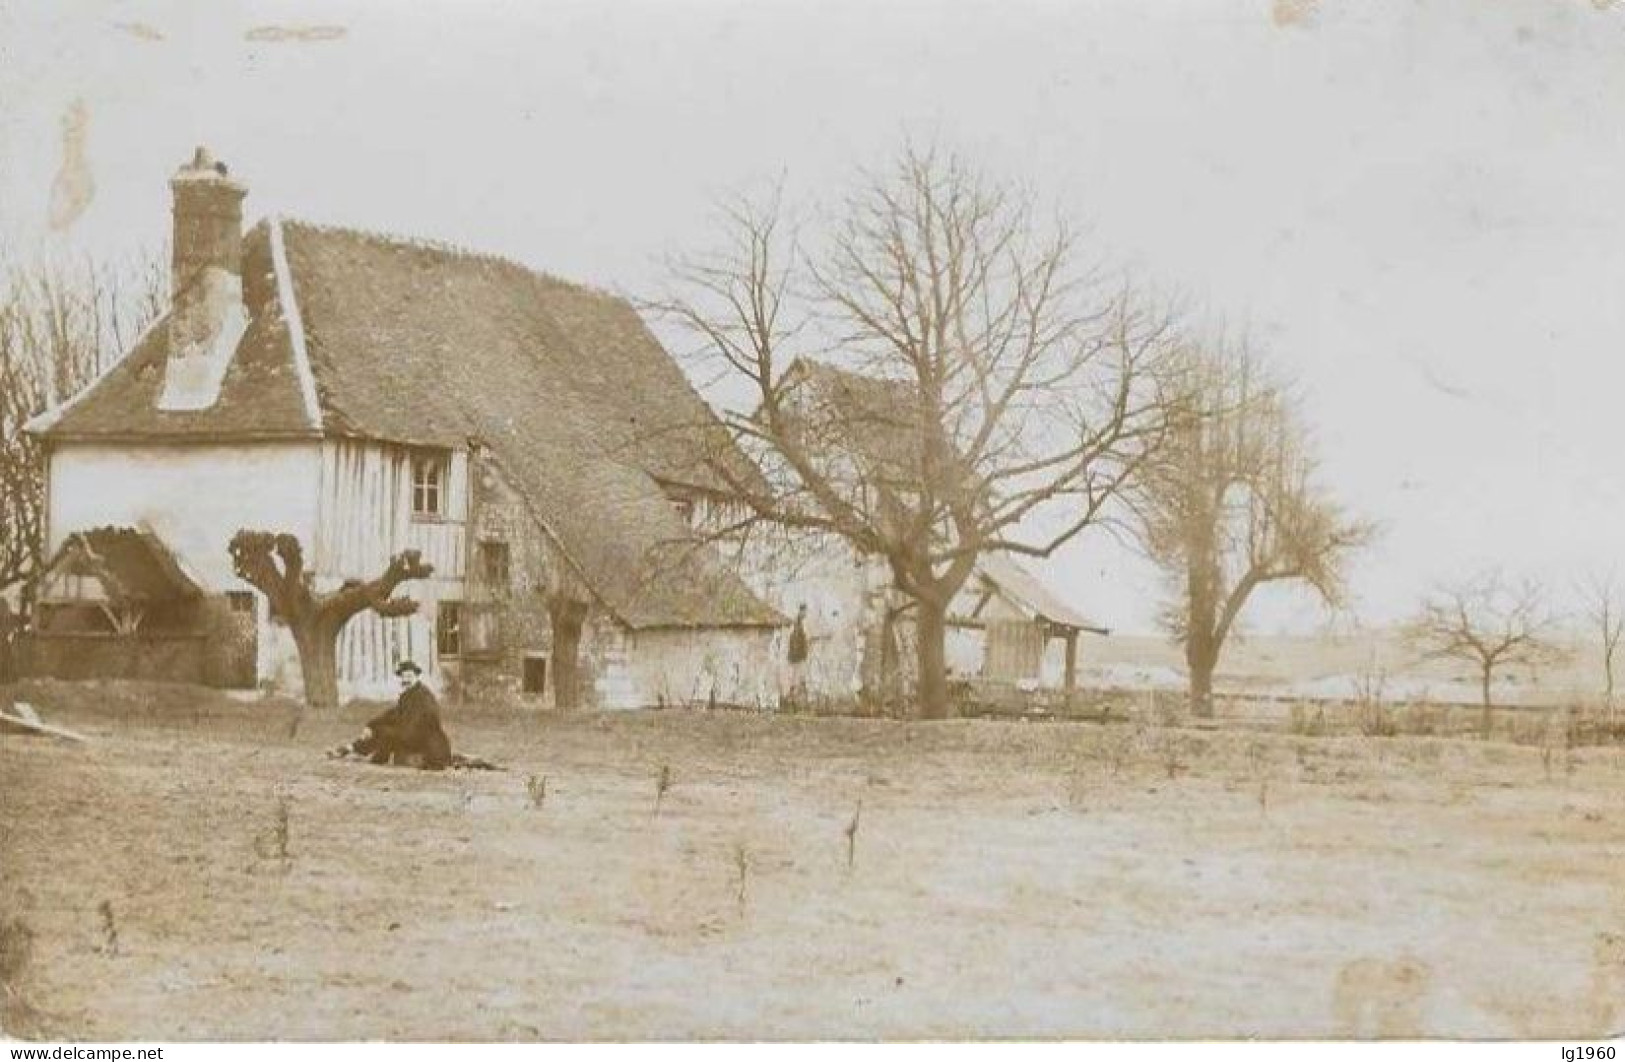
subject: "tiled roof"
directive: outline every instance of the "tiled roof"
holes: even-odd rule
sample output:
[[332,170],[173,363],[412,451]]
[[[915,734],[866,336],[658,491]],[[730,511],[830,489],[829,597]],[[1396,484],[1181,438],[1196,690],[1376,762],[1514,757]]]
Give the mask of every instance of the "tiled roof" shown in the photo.
[[301,392],[286,314],[274,273],[267,225],[263,223],[244,235],[243,290],[251,321],[225,374],[217,403],[200,411],[166,411],[156,408],[163,389],[169,335],[167,315],[156,322],[116,366],[45,422],[42,432],[57,439],[125,439],[158,438],[180,440],[315,435],[320,427],[312,421]]
[[804,433],[804,445],[821,462],[841,453],[854,460],[862,478],[894,490],[917,491],[919,486],[920,450],[916,393],[910,381],[877,377],[803,358],[792,365],[783,387],[792,395],[790,406],[799,422],[796,429]]
[[[494,257],[342,230],[276,221],[259,225],[245,237],[244,290],[252,319],[214,407],[191,414],[157,412],[168,333],[161,321],[129,358],[43,430],[53,438],[225,438],[316,433],[442,447],[486,445],[603,604],[630,627],[764,625],[784,622],[693,536],[666,498],[657,479],[708,490],[721,486],[702,458],[721,454],[745,475],[751,470],[680,369],[622,299],[547,277]],[[302,386],[313,383],[320,425],[312,424]]]

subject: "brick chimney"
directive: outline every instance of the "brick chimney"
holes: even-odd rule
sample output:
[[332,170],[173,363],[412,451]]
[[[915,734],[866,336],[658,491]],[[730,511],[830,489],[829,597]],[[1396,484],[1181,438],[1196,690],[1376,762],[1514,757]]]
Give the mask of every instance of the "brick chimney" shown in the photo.
[[160,409],[177,411],[207,409],[216,402],[226,370],[248,321],[242,295],[241,260],[241,204],[247,189],[229,178],[225,164],[215,161],[205,147],[199,147],[190,163],[183,165],[170,181],[173,198],[173,228],[169,348],[164,387],[158,403]]

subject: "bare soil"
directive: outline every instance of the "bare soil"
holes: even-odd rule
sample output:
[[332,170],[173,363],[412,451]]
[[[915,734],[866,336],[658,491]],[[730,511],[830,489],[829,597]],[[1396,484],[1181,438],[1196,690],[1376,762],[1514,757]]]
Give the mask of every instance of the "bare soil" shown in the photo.
[[[322,751],[354,733],[368,706],[320,716],[275,703],[236,704],[184,688],[48,685],[14,690],[54,721],[92,736],[87,746],[0,734],[0,925],[24,926],[32,942],[0,1001],[0,1020],[12,1034],[96,1039],[658,1039],[1343,1037],[1348,1036],[1594,1037],[1625,1026],[1625,757],[1619,749],[1558,750],[1442,738],[1329,738],[1069,723],[970,721],[927,723],[688,712],[524,715],[451,707],[447,724],[458,750],[503,761],[507,773],[430,773],[324,760]],[[672,784],[655,806],[663,766]]]

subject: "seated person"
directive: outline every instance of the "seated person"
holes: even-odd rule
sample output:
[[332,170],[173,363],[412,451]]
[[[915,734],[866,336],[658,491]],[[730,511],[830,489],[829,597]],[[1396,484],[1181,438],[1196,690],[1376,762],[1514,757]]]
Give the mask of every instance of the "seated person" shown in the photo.
[[448,739],[441,726],[438,703],[432,692],[421,683],[421,669],[412,661],[404,660],[395,668],[403,690],[395,706],[371,720],[359,738],[334,750],[331,754],[338,757],[353,755],[367,756],[373,764],[409,765],[431,770],[441,770],[451,765],[453,759]]

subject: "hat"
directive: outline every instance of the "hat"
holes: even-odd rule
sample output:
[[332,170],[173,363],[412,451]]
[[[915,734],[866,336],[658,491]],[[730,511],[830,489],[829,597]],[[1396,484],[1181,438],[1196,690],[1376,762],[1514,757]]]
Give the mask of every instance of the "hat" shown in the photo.
[[422,675],[422,670],[416,663],[409,659],[403,659],[397,665],[395,669],[395,674],[400,677],[407,674]]

